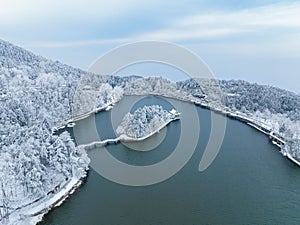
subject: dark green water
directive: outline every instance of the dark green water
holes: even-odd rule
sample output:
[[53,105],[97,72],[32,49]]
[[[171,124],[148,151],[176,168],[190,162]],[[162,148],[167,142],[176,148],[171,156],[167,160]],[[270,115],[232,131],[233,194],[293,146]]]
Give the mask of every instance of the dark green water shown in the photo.
[[[208,169],[203,172],[198,171],[199,162],[202,156],[210,134],[210,111],[197,107],[201,129],[198,144],[194,153],[189,161],[177,174],[162,182],[148,186],[136,187],[120,185],[102,177],[91,168],[86,183],[69,199],[62,205],[48,214],[42,224],[71,225],[118,224],[122,225],[145,224],[227,224],[300,224],[300,169],[279,154],[278,149],[270,143],[267,137],[248,126],[237,121],[228,119],[225,136],[221,149],[217,157]],[[122,144],[107,146],[108,151],[116,158],[131,165],[146,165],[155,163],[169,156],[180,135],[181,120],[170,124],[165,131],[165,138],[154,150],[147,152],[132,151]],[[108,124],[111,112],[103,112],[96,116],[97,127],[106,127],[107,133],[100,135],[110,137],[115,134],[111,131],[113,126]],[[162,98],[148,97],[135,104],[145,104],[155,102],[170,107]],[[86,122],[82,121],[75,128],[87,133]],[[126,97],[116,107],[127,103]],[[158,137],[151,138],[155,143]],[[187,107],[188,103],[179,103]],[[96,149],[92,151],[101,151],[101,149]],[[187,149],[192,146],[185,146]]]

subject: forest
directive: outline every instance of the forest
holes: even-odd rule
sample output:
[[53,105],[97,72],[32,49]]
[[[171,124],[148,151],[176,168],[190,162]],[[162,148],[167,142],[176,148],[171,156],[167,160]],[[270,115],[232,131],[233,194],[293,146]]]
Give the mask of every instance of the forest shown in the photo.
[[[17,207],[21,207],[46,196],[54,188],[63,184],[73,177],[81,178],[86,175],[88,164],[81,159],[81,154],[69,133],[65,132],[58,134],[52,133],[52,128],[66,125],[68,121],[74,117],[117,102],[125,95],[155,94],[190,101],[199,101],[210,104],[215,107],[243,113],[250,117],[268,124],[274,131],[284,137],[287,142],[287,148],[295,158],[300,159],[300,95],[281,89],[269,86],[255,84],[244,81],[228,81],[209,79],[190,79],[176,83],[160,77],[147,77],[133,76],[123,77],[93,74],[68,66],[56,61],[49,60],[4,41],[0,40],[0,186],[0,220],[7,218]],[[136,112],[127,114],[118,130],[120,134],[124,133],[131,137],[140,137],[151,132],[160,124],[168,119],[168,112],[159,105],[141,107]]]

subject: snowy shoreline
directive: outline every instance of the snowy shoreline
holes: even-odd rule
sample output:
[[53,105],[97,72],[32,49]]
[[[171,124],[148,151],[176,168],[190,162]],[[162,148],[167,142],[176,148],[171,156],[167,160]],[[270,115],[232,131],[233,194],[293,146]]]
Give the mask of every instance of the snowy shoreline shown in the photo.
[[[39,224],[50,211],[58,207],[76,191],[80,186],[84,184],[84,180],[87,176],[88,169],[87,167],[85,176],[73,176],[63,187],[56,191],[54,190],[49,191],[54,193],[52,197],[47,196],[41,199],[36,202],[34,202],[27,206],[22,208],[15,211],[11,214],[9,216],[10,221],[17,222],[22,221],[23,225],[34,224]],[[94,110],[74,117],[68,120],[66,124],[61,126],[57,128],[56,127],[52,129],[52,133],[54,133],[61,129],[63,129],[71,123],[75,123],[75,122],[86,118],[101,111],[110,110],[117,102],[113,102],[101,107]],[[79,145],[78,148],[81,153],[81,159],[89,163],[90,160],[85,149],[82,145]],[[26,213],[25,210],[29,210]]]
[[[274,145],[280,148],[280,152],[285,153],[284,146],[286,143],[284,139],[280,136],[274,133],[271,128],[262,122],[261,121],[257,121],[244,114],[240,112],[233,112],[229,109],[220,109],[215,106],[208,103],[197,101],[191,98],[177,97],[169,96],[165,94],[155,93],[151,93],[147,95],[149,95],[168,98],[178,100],[184,102],[190,103],[212,111],[216,113],[220,114],[232,119],[238,120],[250,126],[269,137]],[[108,139],[108,140],[97,142],[92,143],[98,146],[96,147],[100,147],[107,144],[116,142],[121,141],[127,141],[125,140]],[[289,159],[297,165],[300,166],[300,162],[296,159],[290,154],[282,154]],[[142,96],[146,94],[124,94],[124,96]],[[114,105],[113,103],[97,111],[98,112]],[[93,112],[90,112],[89,115],[93,114]],[[155,133],[153,133],[149,136],[151,136]],[[108,143],[102,143],[106,141]],[[85,147],[89,148],[88,146]]]
[[[42,221],[45,215],[55,208],[59,206],[77,190],[82,184],[87,175],[80,177],[73,176],[60,190],[52,190],[53,194],[51,197],[47,196],[27,206],[17,210],[12,213],[9,217],[10,221],[16,222],[20,221],[25,222],[22,224],[36,224]],[[118,137],[114,139],[109,139],[102,141],[93,142],[88,144],[82,145],[77,146],[82,155],[81,158],[83,160],[89,162],[89,159],[87,154],[87,150],[97,147],[103,146],[110,143],[117,143],[121,141],[128,142],[133,142],[142,141],[152,136],[157,133],[171,122],[179,119],[178,117],[170,119],[163,124],[154,131],[143,137],[139,138],[133,138],[123,134]],[[80,115],[68,120],[67,124],[58,128],[55,128],[51,131],[54,133],[60,129],[64,129],[69,124],[81,120],[101,111],[113,109],[112,108],[117,102],[113,102],[89,112]]]
[[[35,213],[25,214],[29,217],[25,224],[34,224],[42,221],[44,216],[53,209],[59,206],[83,184],[83,179],[86,177],[80,177],[82,178],[77,178],[76,183],[74,178],[68,183],[67,188],[62,189],[56,193],[53,197],[49,199],[45,202],[36,202],[37,206],[36,206],[31,209],[31,213],[35,210]],[[278,141],[282,141],[280,144],[271,142],[280,148],[283,153],[283,146],[285,143],[281,138],[276,136],[270,129],[262,125],[259,121],[255,121],[245,115],[236,112],[236,113],[223,109],[219,109],[213,106],[208,103],[205,103],[191,99],[181,98],[177,98],[165,95],[157,94],[148,94],[155,96],[169,98],[189,103],[194,104],[203,108],[208,109],[216,113],[221,114],[229,118],[238,120],[250,126],[268,136],[273,138]],[[85,156],[81,159],[85,160],[89,160],[88,156],[86,151],[97,147],[101,147],[110,144],[115,144],[121,141],[127,142],[131,142],[142,141],[152,136],[157,133],[171,122],[180,118],[174,118],[176,119],[171,119],[164,123],[159,128],[145,136],[140,138],[133,138],[123,134],[118,137],[114,139],[107,139],[102,141],[98,141],[87,144],[76,146],[81,150],[79,151],[85,152]],[[73,123],[80,120],[88,117],[98,112],[106,110],[110,110],[115,104],[114,102],[102,107],[75,117],[69,120],[66,125],[53,129],[54,132],[58,130],[66,127],[69,123]],[[283,155],[300,167],[300,162],[295,159],[289,153],[283,154]]]
[[[75,124],[75,122],[79,121],[83,119],[87,118],[93,114],[95,114],[102,111],[106,110],[110,110],[117,102],[113,102],[101,107],[97,108],[96,109],[89,112],[84,113],[76,116],[70,119],[66,122],[67,123],[58,127],[54,127],[52,130],[52,133],[54,133],[59,130],[63,129],[70,124]],[[75,125],[71,125],[73,126]]]
[[65,183],[61,189],[56,191],[54,190],[51,191],[52,195],[48,195],[45,197],[24,207],[17,209],[8,216],[10,223],[15,224],[37,224],[42,221],[44,216],[53,209],[59,206],[77,190],[83,183],[83,181],[86,176],[81,177],[73,176],[69,181]]
[[[80,175],[71,177],[59,190],[51,190],[48,192],[53,194],[52,195],[48,195],[36,201],[32,202],[25,206],[16,209],[9,214],[7,218],[3,218],[3,222],[4,221],[9,218],[9,222],[13,224],[22,224],[26,225],[33,224],[37,224],[42,221],[45,215],[55,208],[59,206],[67,199],[84,183],[84,180],[87,176],[88,169],[88,167],[85,171],[85,175],[81,176]],[[113,102],[101,107],[94,110],[74,117],[68,120],[66,124],[59,127],[54,127],[52,130],[52,134],[66,127],[70,124],[88,117],[98,112],[111,109],[117,102]],[[81,159],[89,163],[90,159],[89,159],[85,150],[78,146],[78,148],[81,153]]]
[[[280,148],[280,152],[283,153],[283,156],[288,158],[291,161],[297,165],[300,166],[300,161],[296,159],[289,153],[285,150],[286,140],[284,140],[284,138],[277,134],[272,131],[272,130],[268,125],[261,121],[255,120],[251,118],[247,115],[243,113],[238,111],[234,112],[227,107],[223,109],[217,107],[217,106],[213,105],[208,102],[203,102],[192,99],[194,98],[188,97],[177,97],[169,96],[164,94],[156,93],[152,93],[148,95],[150,95],[178,100],[181,101],[194,104],[203,108],[225,116],[229,118],[237,120],[246,124],[252,127],[258,131],[269,137],[273,144],[278,147]],[[135,95],[139,95],[140,94],[135,94]],[[131,96],[129,95],[127,94],[127,96]],[[123,95],[126,96],[126,94]]]
[[[45,215],[55,208],[59,206],[79,188],[83,184],[83,180],[88,175],[81,177],[74,177],[50,198],[45,200],[44,198],[40,200],[34,204],[35,206],[30,205],[29,210],[25,213],[15,212],[19,217],[22,215],[27,215],[27,220],[23,218],[24,224],[34,224],[38,223],[42,221]],[[103,141],[98,141],[87,144],[77,146],[82,154],[81,158],[85,161],[89,161],[89,159],[86,151],[94,148],[104,146],[110,143],[117,143],[121,141],[126,142],[135,142],[142,141],[152,136],[160,131],[170,123],[181,118],[177,117],[170,119],[163,124],[155,130],[145,136],[138,138],[133,138],[123,134],[118,137],[114,139],[107,139]],[[110,103],[110,104],[79,116],[68,121],[68,122],[74,122],[87,117],[95,113],[106,110],[110,110],[115,103]],[[25,208],[19,209],[23,211],[28,210],[26,206]],[[18,217],[16,217],[16,221],[20,221]],[[67,125],[59,128],[62,129]]]
[[273,144],[278,147],[280,148],[280,154],[281,152],[284,157],[286,157],[291,161],[298,166],[300,166],[300,162],[296,159],[288,152],[284,149],[286,142],[281,136],[274,133],[271,128],[267,126],[267,125],[260,121],[257,121],[246,116],[239,112],[234,113],[227,110],[225,110],[214,108],[208,104],[204,104],[200,102],[190,101],[192,102],[196,105],[198,105],[203,108],[208,109],[215,112],[216,113],[226,116],[226,117],[240,121],[252,127],[258,131],[269,137]]

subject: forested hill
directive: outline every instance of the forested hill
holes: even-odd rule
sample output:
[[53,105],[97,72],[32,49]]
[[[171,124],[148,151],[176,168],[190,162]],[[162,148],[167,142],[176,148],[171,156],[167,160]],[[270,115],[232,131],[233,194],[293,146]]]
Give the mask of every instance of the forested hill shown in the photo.
[[44,58],[4,41],[0,40],[0,186],[0,223],[10,224],[9,215],[14,212],[17,207],[21,207],[43,198],[57,186],[62,186],[73,178],[79,179],[84,176],[86,165],[78,162],[81,156],[69,134],[53,135],[51,129],[62,124],[72,116],[72,95],[75,90],[79,77],[86,73],[80,70]]
[[253,83],[241,80],[226,80],[204,79],[190,79],[176,83],[178,88],[188,92],[194,96],[198,96],[203,93],[208,101],[218,100],[223,104],[231,109],[246,112],[254,113],[259,111],[261,112],[268,111],[274,114],[283,114],[293,120],[300,120],[300,95],[286,90],[270,86]]
[[[79,77],[86,72],[79,69],[74,68],[65,64],[63,64],[57,61],[53,61],[37,55],[31,52],[20,47],[14,45],[6,41],[0,39],[0,67],[9,69],[14,68],[20,68],[23,72],[28,72],[26,75],[30,78],[34,79],[42,73],[60,73],[66,77],[72,74],[73,78]],[[11,76],[17,75],[17,71],[13,73],[8,74]]]
[[300,120],[300,96],[292,92],[282,89],[270,86],[265,85],[261,85],[254,83],[250,83],[246,81],[238,80],[233,80],[225,81],[220,81],[220,86],[223,91],[226,95],[226,99],[225,104],[232,108],[234,107],[239,110],[243,111],[246,109],[252,112],[259,111],[263,111],[268,109],[271,113],[275,113],[286,114],[290,118],[294,120]]

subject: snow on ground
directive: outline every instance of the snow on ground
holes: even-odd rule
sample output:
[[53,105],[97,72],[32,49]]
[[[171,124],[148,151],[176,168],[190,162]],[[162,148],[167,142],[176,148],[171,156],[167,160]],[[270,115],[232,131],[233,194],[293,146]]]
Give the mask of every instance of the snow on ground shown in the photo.
[[[243,81],[230,81],[200,80],[196,82],[192,80],[174,83],[160,77],[143,78],[135,76],[126,77],[102,76],[85,72],[35,55],[23,49],[4,41],[0,40],[0,147],[0,219],[0,223],[17,207],[22,206],[32,212],[52,204],[57,198],[50,199],[47,194],[56,186],[64,182],[67,177],[70,181],[67,186],[75,184],[73,178],[83,176],[88,158],[83,151],[75,146],[74,142],[68,134],[53,135],[52,129],[67,124],[69,119],[100,108],[115,102],[122,98],[123,94],[154,94],[189,101],[198,101],[222,112],[230,110],[246,113],[245,118],[251,118],[256,121],[270,124],[273,131],[283,136],[287,143],[287,150],[294,157],[300,158],[300,96],[284,90],[272,87],[253,84]],[[144,137],[169,119],[149,112],[142,110],[139,114],[128,116],[120,129],[122,134],[136,138]],[[40,216],[30,217],[22,210],[13,213],[7,223],[14,224],[21,224],[16,220],[21,219],[26,224],[34,224]],[[43,204],[33,203],[31,208],[25,205],[40,199],[44,200]],[[81,171],[81,176],[75,176],[72,172],[74,167],[76,171]],[[65,195],[64,189],[60,189],[57,196]],[[161,115],[168,115],[161,111]]]
[[76,189],[76,187],[80,186],[81,182],[81,179],[77,177],[72,177],[70,181],[65,184],[62,189],[61,189],[57,192],[50,195],[41,200],[26,207],[24,207],[16,211],[12,214],[9,216],[7,225],[8,224],[31,225],[37,224],[36,223],[41,220],[44,214],[48,212],[53,206],[59,206],[58,202],[60,204],[68,197],[72,190]]

